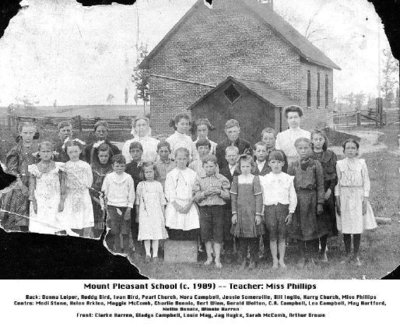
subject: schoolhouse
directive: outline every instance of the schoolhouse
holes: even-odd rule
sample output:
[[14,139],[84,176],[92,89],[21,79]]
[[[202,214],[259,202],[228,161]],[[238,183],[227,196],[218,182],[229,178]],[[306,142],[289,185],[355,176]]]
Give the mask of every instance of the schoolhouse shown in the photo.
[[333,109],[333,69],[341,70],[337,65],[274,11],[269,5],[257,0],[214,0],[211,8],[205,5],[203,0],[198,0],[141,63],[140,68],[149,70],[150,82],[151,124],[156,133],[170,133],[169,121],[177,113],[189,111],[194,119],[206,116],[218,128],[209,136],[217,141],[223,139],[223,125],[227,119],[236,118],[240,123],[244,134],[252,142],[259,139],[259,133],[265,126],[273,127],[279,131],[287,127],[282,112],[282,107],[292,104],[300,105],[306,110],[302,126],[307,129],[326,121]]

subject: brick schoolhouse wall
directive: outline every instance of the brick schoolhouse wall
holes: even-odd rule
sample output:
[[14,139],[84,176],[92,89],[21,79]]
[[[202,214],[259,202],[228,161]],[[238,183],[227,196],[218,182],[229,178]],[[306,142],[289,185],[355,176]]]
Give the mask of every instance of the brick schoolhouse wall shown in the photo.
[[[326,124],[330,126],[332,125],[333,99],[333,70],[323,67],[302,61],[301,68],[300,88],[301,96],[300,104],[304,109],[304,118],[302,124],[304,128],[309,129],[315,128],[317,125]],[[311,107],[307,108],[307,77],[308,71],[310,71],[311,81]],[[318,73],[320,73],[320,106],[317,105]],[[325,81],[326,75],[328,78],[328,103],[326,107],[325,94]]]
[[[237,78],[263,81],[267,83],[273,88],[281,91],[291,98],[297,103],[300,99],[300,85],[299,81],[300,67],[300,62],[298,54],[266,25],[261,23],[250,13],[243,11],[242,7],[235,1],[216,1],[213,9],[202,6],[194,13],[166,43],[150,62],[150,73],[215,85],[230,75]],[[152,118],[154,127],[159,132],[165,132],[166,117],[171,118],[177,113],[183,111],[209,90],[205,87],[194,86],[190,84],[173,82],[166,80],[162,81],[157,78],[152,78],[150,86]],[[223,8],[227,4],[229,8]]]

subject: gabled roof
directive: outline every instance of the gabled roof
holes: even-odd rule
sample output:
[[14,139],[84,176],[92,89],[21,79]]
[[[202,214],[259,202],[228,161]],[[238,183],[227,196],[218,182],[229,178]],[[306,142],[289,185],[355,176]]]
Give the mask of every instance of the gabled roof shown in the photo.
[[229,82],[238,85],[247,90],[262,101],[273,105],[277,107],[285,107],[290,105],[297,104],[295,100],[290,99],[279,91],[271,89],[266,83],[258,81],[252,81],[248,80],[236,79],[232,76],[228,76],[225,80],[218,84],[218,85],[203,96],[188,108],[188,110],[192,110],[196,106],[218,90],[225,87]]
[[[309,62],[325,67],[340,70],[340,68],[320,50],[316,47],[279,15],[267,6],[259,3],[255,0],[235,0],[235,2],[240,3],[243,7],[248,9],[253,15],[263,23],[268,25],[290,45],[304,59]],[[204,0],[198,0],[192,7],[165,36],[141,63],[138,68],[148,68],[150,61],[158,52],[179,29],[188,18],[192,16],[199,6],[204,6]],[[219,2],[223,0],[215,0]]]

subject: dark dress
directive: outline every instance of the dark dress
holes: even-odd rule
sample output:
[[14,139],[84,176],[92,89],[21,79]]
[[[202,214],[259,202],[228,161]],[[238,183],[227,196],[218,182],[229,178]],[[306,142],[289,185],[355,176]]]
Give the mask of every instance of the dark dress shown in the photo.
[[20,143],[12,148],[8,153],[6,157],[6,161],[7,173],[15,176],[20,175],[22,183],[25,187],[23,191],[19,185],[15,184],[11,191],[2,196],[1,207],[5,210],[13,212],[19,215],[5,213],[1,212],[2,226],[7,230],[25,230],[29,225],[29,220],[17,215],[29,216],[29,180],[28,165],[37,163],[39,160],[36,155],[32,154],[37,151],[32,147],[29,149],[25,149],[20,140]]
[[95,238],[99,237],[104,229],[105,225],[105,212],[101,208],[100,204],[94,200],[99,201],[100,194],[95,191],[100,191],[106,174],[110,173],[113,171],[111,163],[103,165],[98,163],[91,166],[93,175],[93,182],[92,187],[89,191],[91,198],[93,207],[94,221],[94,236]]
[[324,192],[331,188],[331,195],[327,201],[326,199],[323,206],[325,210],[318,220],[320,233],[323,233],[323,235],[334,236],[338,235],[336,220],[335,203],[334,189],[337,183],[337,179],[336,168],[337,157],[335,153],[330,150],[326,150],[319,153],[313,153],[313,158],[320,162],[323,170],[324,178]]
[[[89,144],[84,148],[83,153],[83,160],[84,160],[90,164],[91,164],[93,155],[94,155],[93,150],[93,145],[98,142],[94,142]],[[105,143],[109,146],[111,151],[110,155],[110,159],[113,155],[119,154],[121,153],[121,152],[118,147],[113,144],[108,140],[105,140],[104,144]]]
[[294,162],[289,165],[288,172],[289,175],[295,176],[294,181],[298,202],[295,213],[293,217],[292,223],[288,228],[290,236],[294,239],[305,241],[317,239],[324,235],[319,229],[318,219],[321,219],[317,215],[317,204],[324,204],[324,183],[322,166],[319,161],[309,158],[301,163],[300,160]]

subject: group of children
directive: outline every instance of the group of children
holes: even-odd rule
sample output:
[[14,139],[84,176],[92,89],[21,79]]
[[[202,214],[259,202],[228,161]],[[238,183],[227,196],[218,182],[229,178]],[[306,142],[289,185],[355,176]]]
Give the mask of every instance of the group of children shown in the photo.
[[[357,141],[350,139],[343,144],[345,159],[337,161],[335,153],[327,149],[328,141],[323,130],[315,130],[310,138],[300,137],[294,142],[299,157],[288,165],[285,153],[275,148],[275,131],[269,127],[262,131],[262,140],[252,148],[249,143],[239,137],[240,127],[238,121],[230,120],[225,125],[226,141],[218,145],[208,139],[208,132],[212,127],[207,119],[197,120],[198,139],[193,143],[188,133],[190,118],[185,114],[179,114],[173,121],[175,133],[157,144],[157,161],[142,161],[143,144],[134,141],[129,144],[130,163],[107,138],[108,127],[106,122],[100,121],[94,127],[96,142],[86,145],[82,141],[72,138],[72,125],[64,121],[59,126],[59,141],[55,148],[49,141],[40,142],[36,150],[34,140],[37,136],[36,126],[28,122],[19,127],[19,142],[7,155],[7,172],[17,177],[15,184],[1,199],[2,225],[8,229],[45,233],[78,235],[85,237],[100,237],[106,222],[109,229],[106,238],[107,245],[116,252],[132,255],[144,244],[146,262],[158,261],[159,241],[169,238],[173,240],[197,240],[205,246],[207,257],[204,265],[209,265],[214,261],[217,268],[222,268],[221,253],[227,263],[235,260],[234,249],[236,245],[240,267],[252,269],[257,265],[261,240],[272,255],[272,268],[285,267],[285,251],[288,240],[297,243],[299,250],[299,267],[316,260],[327,261],[326,246],[328,237],[337,235],[339,229],[344,235],[346,257],[344,261],[360,265],[359,252],[361,232],[376,226],[368,199],[370,186],[365,160],[357,158],[359,146]],[[352,234],[354,251],[350,251]]]

